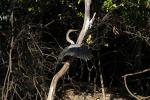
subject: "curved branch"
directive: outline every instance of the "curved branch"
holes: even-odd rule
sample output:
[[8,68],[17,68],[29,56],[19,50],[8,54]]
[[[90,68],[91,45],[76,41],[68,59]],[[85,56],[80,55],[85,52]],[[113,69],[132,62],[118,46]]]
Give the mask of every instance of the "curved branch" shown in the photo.
[[[91,23],[90,22],[90,10],[91,0],[85,0],[85,10],[84,21],[82,29],[77,40],[76,44],[77,44],[81,45],[85,35],[86,35],[88,29],[90,24],[93,24]],[[59,72],[56,74],[55,75],[52,80],[50,87],[48,96],[47,100],[53,100],[54,98],[56,87],[58,80],[66,73],[69,68],[70,64],[71,61],[69,61],[65,62],[65,63]],[[94,14],[94,17],[93,17],[91,22],[93,22],[93,20],[95,16]]]
[[127,91],[130,95],[138,100],[142,100],[140,98],[135,95],[129,90],[126,79],[126,76],[122,77],[124,78],[124,83]]
[[149,72],[150,70],[150,69],[145,69],[145,70],[133,73],[128,74],[121,76],[125,79],[124,80],[125,87],[127,91],[130,95],[138,100],[142,100],[150,98],[150,96],[142,97],[144,96],[135,95],[130,91],[128,87],[126,78],[130,76],[141,74],[147,72]]
[[55,75],[52,80],[50,87],[48,96],[47,100],[53,100],[55,95],[56,86],[59,79],[66,73],[69,68],[70,64],[71,63],[67,61],[66,63],[65,61],[65,63],[59,72],[56,74]]

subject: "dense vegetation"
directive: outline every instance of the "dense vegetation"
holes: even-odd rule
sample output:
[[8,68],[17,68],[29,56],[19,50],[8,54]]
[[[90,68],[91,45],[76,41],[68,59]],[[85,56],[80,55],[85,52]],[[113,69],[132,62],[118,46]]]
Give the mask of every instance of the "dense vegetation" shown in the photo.
[[[61,64],[55,68],[55,63],[59,54],[68,44],[65,37],[67,30],[71,28],[81,30],[83,22],[84,10],[84,0],[1,0],[0,3],[0,80],[0,90],[1,94],[0,99],[5,100],[8,98],[8,100],[42,100],[46,98],[51,80],[55,73],[63,66]],[[69,71],[59,82],[57,90],[57,98],[60,99],[62,91],[67,88],[76,86],[76,84],[82,87],[86,87],[86,89],[80,89],[75,87],[76,91],[81,90],[86,91],[87,87],[91,92],[89,85],[93,86],[96,85],[97,89],[101,88],[100,83],[100,73],[103,73],[104,84],[107,89],[107,92],[114,93],[119,93],[119,95],[129,97],[127,98],[132,98],[126,90],[122,76],[129,73],[141,72],[142,70],[150,68],[150,0],[92,0],[91,13],[97,13],[92,29],[89,30],[87,35],[84,40],[84,43],[90,46],[93,54],[93,58],[86,62],[79,59],[74,59],[74,60]],[[127,79],[130,90],[135,93],[142,96],[146,96],[150,95],[150,72],[145,70],[145,73],[138,74],[131,76]],[[72,40],[76,40],[78,33],[71,35]]]

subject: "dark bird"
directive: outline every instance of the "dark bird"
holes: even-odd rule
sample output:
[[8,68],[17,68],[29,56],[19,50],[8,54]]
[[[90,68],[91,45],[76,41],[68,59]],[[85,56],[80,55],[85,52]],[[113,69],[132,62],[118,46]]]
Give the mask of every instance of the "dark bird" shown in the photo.
[[74,44],[76,43],[69,38],[69,34],[72,32],[77,31],[77,30],[70,29],[70,31],[69,29],[66,35],[66,39],[70,44],[71,45],[67,47],[59,54],[58,59],[58,61],[62,61],[65,56],[71,56],[82,59],[86,61],[92,58],[92,54],[88,46],[89,45],[81,44]]

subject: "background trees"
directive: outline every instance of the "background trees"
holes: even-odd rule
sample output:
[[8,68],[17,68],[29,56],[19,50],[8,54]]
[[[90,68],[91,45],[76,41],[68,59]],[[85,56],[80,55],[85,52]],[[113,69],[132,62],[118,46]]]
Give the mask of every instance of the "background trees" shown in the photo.
[[[49,84],[53,75],[61,68],[55,68],[53,67],[57,59],[58,54],[63,48],[67,46],[65,39],[65,35],[68,29],[72,28],[80,30],[82,25],[84,13],[84,4],[83,0],[1,0],[0,3],[0,67],[0,75],[1,79],[0,83],[2,94],[2,98],[16,99],[20,98],[25,99],[31,99],[31,100],[36,98],[41,99],[47,95]],[[88,33],[87,37],[85,39],[85,43],[89,44],[87,40],[91,34],[92,37],[90,46],[93,52],[94,57],[91,61],[85,62],[75,59],[70,70],[66,76],[62,80],[59,84],[58,96],[63,87],[62,83],[72,82],[74,83],[79,82],[80,84],[87,83],[95,84],[99,87],[99,75],[100,71],[99,68],[102,68],[102,72],[104,76],[104,81],[107,88],[118,92],[119,90],[112,89],[115,87],[121,87],[121,89],[124,90],[124,86],[123,80],[121,76],[131,72],[131,73],[143,70],[144,69],[149,68],[150,48],[149,49],[150,17],[150,1],[148,0],[101,0],[93,0],[91,11],[97,13],[96,20],[92,29]],[[148,91],[150,91],[149,85],[150,83],[149,77],[149,72],[129,78],[129,86],[131,90],[137,93],[145,96],[150,95]],[[76,34],[71,37],[76,40]],[[127,94],[127,91],[123,91],[122,95],[123,94]],[[35,90],[35,94],[31,93]]]

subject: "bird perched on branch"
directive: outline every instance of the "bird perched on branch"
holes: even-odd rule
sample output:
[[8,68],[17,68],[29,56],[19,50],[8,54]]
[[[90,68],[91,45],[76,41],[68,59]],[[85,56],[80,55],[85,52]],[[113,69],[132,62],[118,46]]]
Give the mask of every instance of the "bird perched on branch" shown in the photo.
[[92,54],[88,46],[89,45],[81,44],[77,44],[72,40],[69,38],[69,34],[72,32],[74,32],[78,30],[71,29],[69,30],[68,31],[66,35],[66,39],[68,43],[69,41],[70,45],[71,46],[66,47],[60,54],[58,57],[58,61],[62,61],[65,56],[71,56],[82,59],[86,61],[92,58]]

